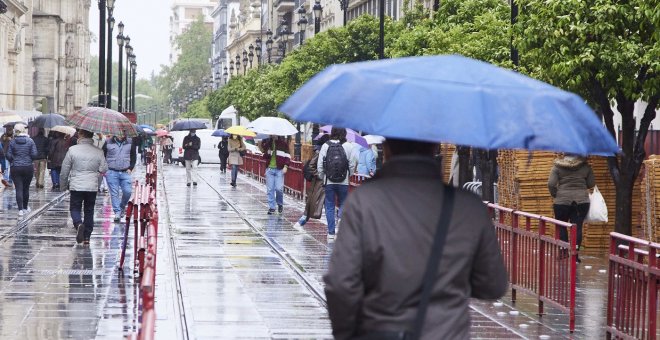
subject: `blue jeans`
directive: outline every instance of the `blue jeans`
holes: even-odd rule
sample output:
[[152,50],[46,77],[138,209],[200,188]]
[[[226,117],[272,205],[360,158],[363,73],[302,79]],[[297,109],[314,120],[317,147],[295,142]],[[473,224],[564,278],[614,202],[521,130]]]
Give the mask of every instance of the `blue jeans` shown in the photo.
[[112,170],[108,170],[106,174],[106,179],[111,195],[112,206],[114,214],[118,216],[124,211],[131,196],[132,192],[132,178],[130,174],[126,172]]
[[266,173],[266,180],[268,203],[270,209],[276,209],[276,205],[283,205],[283,198],[284,176],[283,171],[280,169],[267,168]]
[[13,183],[13,181],[11,178],[10,174],[11,172],[10,165],[9,161],[5,159],[3,162],[4,162],[5,168],[6,170],[3,175],[3,178],[10,183]]
[[239,165],[234,164],[232,165],[231,166],[231,182],[235,184],[236,182],[239,169]]
[[[75,191],[70,191],[70,213],[74,226],[80,223],[83,223],[85,228],[84,238],[89,239],[92,233],[94,225],[94,211],[97,192]],[[82,216],[84,211],[84,217]]]
[[52,168],[50,171],[51,180],[54,187],[55,186],[59,186],[60,184],[60,174],[61,168]]
[[325,184],[325,204],[326,214],[328,225],[328,233],[334,236],[335,232],[335,201],[337,198],[339,209],[338,216],[336,217],[341,218],[341,209],[346,198],[348,194],[348,190],[349,186],[341,184]]

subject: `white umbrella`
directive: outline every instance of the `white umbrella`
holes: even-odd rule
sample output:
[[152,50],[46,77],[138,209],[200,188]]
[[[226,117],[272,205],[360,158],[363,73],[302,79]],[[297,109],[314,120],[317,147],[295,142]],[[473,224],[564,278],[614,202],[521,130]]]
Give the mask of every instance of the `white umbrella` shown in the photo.
[[386,139],[382,136],[374,135],[365,135],[364,137],[367,142],[369,145],[376,144],[382,144],[385,140]]
[[287,120],[282,118],[276,117],[260,117],[248,125],[247,128],[259,134],[273,135],[284,136],[295,135],[299,131]]
[[58,125],[59,126],[54,126],[54,127],[49,130],[58,132],[72,136],[76,133],[76,129],[72,127],[68,126]]

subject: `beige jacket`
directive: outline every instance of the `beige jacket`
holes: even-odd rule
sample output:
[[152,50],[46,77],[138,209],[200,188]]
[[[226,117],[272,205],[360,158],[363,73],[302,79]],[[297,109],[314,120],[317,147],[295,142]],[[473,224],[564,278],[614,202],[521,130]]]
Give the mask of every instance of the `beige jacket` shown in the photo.
[[237,139],[229,139],[228,144],[229,156],[227,161],[229,165],[243,165],[243,159],[240,155],[240,151],[245,151],[246,147],[241,137]]
[[[409,330],[417,312],[425,268],[439,221],[445,188],[442,180],[440,164],[429,157],[407,156],[389,159],[375,178],[363,184],[349,195],[343,208],[341,225],[331,257],[328,272],[324,277],[328,309],[335,339],[347,339],[368,331],[396,331]],[[446,339],[468,339],[470,326],[469,298],[496,299],[504,295],[508,287],[508,275],[502,259],[494,228],[486,208],[479,197],[456,188],[455,203],[438,274],[432,294],[421,339],[425,340]]]
[[549,177],[548,182],[548,188],[551,195],[554,199],[554,204],[561,205],[570,205],[574,202],[578,204],[590,203],[588,190],[594,187],[596,183],[592,169],[588,163],[583,158],[577,157],[565,157],[556,160]]

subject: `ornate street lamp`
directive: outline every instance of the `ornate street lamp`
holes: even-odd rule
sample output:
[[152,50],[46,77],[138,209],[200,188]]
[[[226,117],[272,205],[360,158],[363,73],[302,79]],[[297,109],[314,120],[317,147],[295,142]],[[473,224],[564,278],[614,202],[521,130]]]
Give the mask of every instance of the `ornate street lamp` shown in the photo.
[[242,54],[243,56],[243,60],[242,58],[243,64],[244,74],[245,76],[246,72],[248,61],[248,52],[245,50],[243,50]]
[[266,33],[267,39],[266,43],[266,47],[268,55],[268,63],[271,63],[271,54],[273,42],[272,35],[273,37],[273,31],[272,33],[271,29],[268,29]]
[[216,89],[220,87],[221,81],[221,77],[220,72],[218,69],[215,73],[215,77]]
[[122,94],[123,86],[122,82],[123,80],[123,73],[122,69],[123,65],[123,57],[124,35],[123,37],[124,25],[121,21],[118,26],[119,33],[116,38],[117,38],[117,43],[119,47],[118,56],[119,57],[118,64],[118,105],[117,107],[119,112],[123,112],[123,92]]
[[135,92],[136,88],[136,74],[137,64],[135,60],[137,56],[133,55],[132,58],[131,64],[132,76],[132,80],[131,85],[132,83],[131,96],[131,112],[134,112],[136,108]]
[[241,63],[240,60],[240,56],[238,53],[235,57],[236,74],[239,75]]
[[[99,60],[98,71],[99,75],[98,82],[98,107],[105,107],[105,91],[106,81],[105,77],[106,67],[106,40],[105,42],[106,36],[106,0],[98,0],[99,16]],[[109,1],[113,3],[113,0]]]
[[255,50],[258,65],[262,64],[261,63],[262,53],[262,41],[261,37],[257,37],[256,42],[255,40],[256,45]]
[[339,0],[340,2],[340,6],[343,12],[343,26],[346,26],[347,22],[348,9],[349,5],[349,0]]
[[223,79],[225,84],[227,83],[228,75],[227,68],[226,65],[223,69],[224,71],[223,75]]
[[254,52],[255,48],[253,44],[250,44],[248,50],[249,48],[248,59],[250,64],[250,68],[252,68],[252,65],[254,56]]
[[284,59],[286,55],[287,42],[289,37],[290,32],[285,20],[284,19],[279,23],[281,23],[280,38],[280,49],[282,53],[282,59]]
[[115,21],[113,16],[114,6],[114,0],[106,0],[106,3],[108,12],[107,25],[108,23],[107,40],[107,50],[106,67],[106,71],[105,78],[106,76],[105,94],[106,92],[104,103],[105,103],[105,107],[110,108],[112,107],[112,61],[113,55],[112,51],[113,43],[113,32]]
[[297,23],[298,28],[300,36],[300,45],[302,45],[304,41],[305,32],[307,28],[308,21],[306,17],[306,13],[304,7],[301,6],[298,10],[298,13],[300,17]]
[[133,51],[133,49],[131,45],[130,44],[131,39],[127,34],[124,40],[126,47],[126,55],[125,76],[125,80],[126,84],[125,91],[125,100],[124,109],[128,109],[129,105],[128,101],[129,91],[129,76],[130,62],[129,58]]
[[317,34],[320,32],[320,23],[322,15],[323,8],[320,3],[320,0],[315,0],[315,3],[313,7],[314,16],[315,24],[314,33]]
[[230,66],[229,71],[230,69],[230,73],[233,77],[234,71],[234,66],[235,62],[233,61],[234,60],[230,61]]

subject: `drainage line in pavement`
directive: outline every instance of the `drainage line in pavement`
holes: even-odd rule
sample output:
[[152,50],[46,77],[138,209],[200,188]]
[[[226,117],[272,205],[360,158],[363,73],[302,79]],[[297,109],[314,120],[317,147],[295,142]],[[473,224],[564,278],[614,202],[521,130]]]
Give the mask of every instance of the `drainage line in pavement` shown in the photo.
[[[168,196],[164,177],[164,171],[159,171],[160,177],[161,177],[162,191],[158,190],[156,195],[163,195],[165,201],[165,205],[167,220],[167,229],[171,252],[170,250],[171,257],[174,267],[174,281],[176,285],[177,303],[182,331],[185,340],[190,338],[188,331],[187,320],[185,310],[182,288],[177,257],[175,240],[173,236],[174,234],[171,228],[172,226],[172,218],[170,213]],[[162,213],[162,206],[160,210]]]
[[301,269],[297,262],[282,252],[281,247],[259,230],[249,218],[237,208],[235,204],[229,200],[218,190],[214,186],[210,184],[208,180],[199,174],[198,177],[201,179],[215,191],[239,216],[252,229],[263,238],[270,247],[286,264],[296,275],[301,282],[312,294],[315,297],[320,301],[324,308],[327,308],[327,302],[324,293],[319,291],[309,280]]
[[24,219],[18,221],[16,226],[12,228],[5,233],[0,236],[0,242],[14,236],[28,226],[30,222],[36,219],[42,215],[52,207],[62,201],[64,197],[68,195],[68,190],[60,194],[48,203],[42,206],[36,210],[30,215]]

